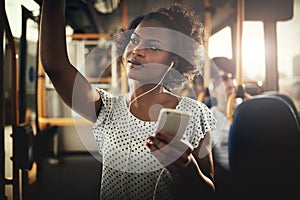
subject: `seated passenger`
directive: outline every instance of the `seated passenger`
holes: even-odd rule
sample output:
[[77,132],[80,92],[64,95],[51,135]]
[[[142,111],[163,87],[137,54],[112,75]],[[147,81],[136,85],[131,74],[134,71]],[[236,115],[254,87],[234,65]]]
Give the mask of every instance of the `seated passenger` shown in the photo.
[[211,110],[217,121],[217,127],[216,131],[213,135],[213,150],[215,173],[216,190],[218,193],[230,193],[231,187],[231,181],[229,165],[228,146],[228,139],[230,126],[230,122],[227,116],[226,112],[227,108],[227,104],[229,96],[235,92],[236,88],[234,84],[234,80],[231,74],[222,72],[214,82],[214,87],[210,98],[216,99],[215,105],[211,106]]

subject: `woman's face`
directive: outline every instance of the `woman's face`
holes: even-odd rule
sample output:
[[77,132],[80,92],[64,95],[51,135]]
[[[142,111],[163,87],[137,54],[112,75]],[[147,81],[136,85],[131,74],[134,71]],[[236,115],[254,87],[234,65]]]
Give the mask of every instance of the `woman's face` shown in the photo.
[[123,58],[125,62],[127,73],[129,78],[140,82],[141,83],[158,83],[172,62],[169,51],[171,52],[172,46],[172,37],[170,37],[170,31],[164,26],[159,22],[155,20],[147,20],[140,23],[131,36],[130,40],[125,50],[124,56]]

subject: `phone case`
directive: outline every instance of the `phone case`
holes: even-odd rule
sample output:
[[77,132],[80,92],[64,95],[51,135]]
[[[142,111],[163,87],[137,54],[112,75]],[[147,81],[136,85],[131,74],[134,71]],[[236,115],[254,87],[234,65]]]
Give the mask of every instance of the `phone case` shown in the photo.
[[161,109],[158,119],[157,127],[157,131],[164,131],[169,134],[173,136],[180,137],[182,137],[185,131],[190,118],[190,114],[186,112],[181,111],[174,109],[162,108],[164,109]]

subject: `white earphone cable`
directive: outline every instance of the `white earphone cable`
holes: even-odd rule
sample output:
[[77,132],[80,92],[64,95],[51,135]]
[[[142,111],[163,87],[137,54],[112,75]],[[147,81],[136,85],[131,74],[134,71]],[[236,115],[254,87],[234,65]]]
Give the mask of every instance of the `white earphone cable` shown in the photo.
[[168,72],[170,71],[174,64],[174,61],[172,61],[172,62],[167,70],[164,74],[163,76],[156,86],[149,90],[136,97],[131,101],[130,101],[129,106],[129,110],[130,112],[131,104],[139,98],[147,94],[157,88],[162,82]]
[[160,181],[160,179],[164,172],[165,168],[162,168],[157,179],[153,193],[153,198],[151,199],[155,200],[156,198],[157,189]]

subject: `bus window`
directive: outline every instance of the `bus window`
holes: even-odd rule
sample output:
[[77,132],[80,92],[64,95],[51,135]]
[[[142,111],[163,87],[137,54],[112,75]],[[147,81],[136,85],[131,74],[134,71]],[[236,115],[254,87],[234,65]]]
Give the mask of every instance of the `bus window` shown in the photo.
[[243,45],[242,49],[243,53],[242,59],[243,65],[243,76],[245,80],[249,80],[264,81],[265,79],[265,55],[264,38],[263,23],[261,22],[248,21],[243,23]]
[[[265,58],[264,41],[263,22],[244,22],[243,27],[243,76],[245,80],[249,80],[264,81],[265,77]],[[209,43],[209,58],[217,57],[221,56],[222,57],[226,57],[232,60],[231,28],[227,26],[212,36],[211,37]]]
[[[285,21],[279,21],[276,23],[277,45],[278,87],[279,85],[278,92],[283,93],[291,97],[295,101],[298,111],[300,110],[300,58],[300,50],[296,44],[300,44],[300,28],[298,25],[300,22],[300,1],[294,1],[294,10],[292,19]],[[245,21],[243,25],[243,64],[242,68],[243,74],[243,79],[263,83],[267,77],[266,70],[264,31],[264,23],[261,21]],[[218,56],[226,57],[232,59],[232,42],[231,28],[227,26],[210,37],[209,42],[209,57],[212,58]]]
[[293,98],[296,104],[298,111],[300,110],[300,71],[299,73],[300,65],[299,59],[300,55],[300,51],[299,47],[300,39],[300,29],[299,25],[300,21],[300,1],[294,1],[294,15],[292,19],[288,21],[278,22],[277,25],[277,31],[278,53],[278,60],[279,82],[279,88],[281,92],[286,94]]
[[232,47],[231,32],[231,28],[228,26],[218,32],[213,35],[209,38],[209,44],[208,53],[209,58],[218,57],[226,57],[230,59],[232,58]]

